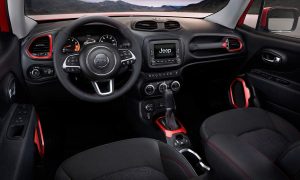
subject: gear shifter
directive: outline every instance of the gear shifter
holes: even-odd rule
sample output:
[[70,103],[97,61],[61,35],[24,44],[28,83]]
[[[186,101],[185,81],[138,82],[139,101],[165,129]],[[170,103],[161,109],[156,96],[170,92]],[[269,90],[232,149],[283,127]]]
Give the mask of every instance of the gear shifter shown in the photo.
[[179,127],[178,122],[177,124],[176,120],[174,113],[175,109],[176,111],[176,106],[174,98],[173,93],[171,90],[167,89],[164,92],[165,107],[166,109],[164,123],[165,127],[170,130],[177,130]]

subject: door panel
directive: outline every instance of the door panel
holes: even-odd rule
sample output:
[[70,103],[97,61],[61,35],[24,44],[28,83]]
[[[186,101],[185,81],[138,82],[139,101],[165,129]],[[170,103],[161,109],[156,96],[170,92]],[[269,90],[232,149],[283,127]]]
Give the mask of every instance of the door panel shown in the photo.
[[20,60],[20,46],[19,41],[15,36],[10,33],[0,33],[0,175],[0,179],[7,180],[33,179],[33,165],[35,152],[34,139],[34,134],[37,120],[35,111],[33,105],[19,105],[24,101],[23,94],[25,93]]
[[[300,50],[300,41],[293,39],[280,37],[269,33],[259,32],[253,29],[244,27],[238,29],[242,35],[243,35],[248,48],[248,57],[242,71],[247,71],[247,76],[255,88],[259,99],[261,101],[262,107],[282,116],[288,120],[289,120],[300,129]],[[275,56],[280,57],[280,62],[275,62]],[[271,52],[271,55],[267,54]]]

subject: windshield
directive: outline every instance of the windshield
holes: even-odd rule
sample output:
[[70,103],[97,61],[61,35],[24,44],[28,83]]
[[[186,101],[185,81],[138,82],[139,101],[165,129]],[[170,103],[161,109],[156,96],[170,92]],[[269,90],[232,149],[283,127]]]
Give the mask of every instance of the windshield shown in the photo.
[[62,14],[68,14],[91,13],[122,13],[126,12],[130,13],[134,16],[134,13],[141,15],[149,13],[153,13],[162,14],[166,13],[173,14],[177,16],[196,16],[192,14],[197,14],[197,17],[201,16],[199,13],[204,13],[202,16],[205,16],[211,13],[214,13],[220,10],[227,5],[229,0],[25,0],[25,11],[27,15],[39,15]]

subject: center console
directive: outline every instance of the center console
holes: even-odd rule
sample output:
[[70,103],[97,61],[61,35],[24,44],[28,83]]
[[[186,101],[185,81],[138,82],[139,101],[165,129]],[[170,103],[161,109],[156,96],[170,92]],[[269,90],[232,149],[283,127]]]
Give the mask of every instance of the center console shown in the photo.
[[[134,111],[139,119],[139,123],[136,124],[137,128],[136,129],[144,136],[161,140],[172,146],[179,152],[183,154],[190,161],[191,159],[191,164],[195,164],[201,166],[194,168],[204,172],[211,170],[202,161],[199,155],[192,150],[192,145],[187,133],[187,131],[179,119],[176,118],[176,106],[174,98],[174,95],[179,92],[183,84],[183,80],[181,77],[181,69],[184,62],[184,49],[182,41],[174,36],[167,39],[159,39],[159,37],[144,40],[143,53],[145,61],[142,72],[143,75],[140,79],[137,85],[140,97],[132,101],[128,107],[137,106],[139,107],[138,112]],[[134,112],[130,111],[130,116]],[[132,95],[136,96],[136,92]]]
[[162,97],[166,89],[170,89],[174,93],[179,92],[182,85],[181,73],[180,68],[183,63],[184,49],[183,44],[180,38],[173,36],[169,37],[163,36],[165,37],[153,37],[149,38],[144,41],[144,55],[145,61],[143,82],[139,88],[143,99],[140,104],[140,113],[142,120],[150,121],[158,115],[163,113],[165,105]]
[[155,123],[164,134],[165,136],[166,143],[173,147],[179,152],[184,155],[194,168],[196,170],[200,170],[197,172],[201,173],[205,172],[210,171],[210,167],[205,164],[201,158],[196,152],[192,150],[192,145],[190,140],[187,134],[187,130],[185,129],[183,125],[175,116],[176,105],[175,102],[172,91],[168,89],[167,88],[164,92],[165,110],[165,115],[156,119]]

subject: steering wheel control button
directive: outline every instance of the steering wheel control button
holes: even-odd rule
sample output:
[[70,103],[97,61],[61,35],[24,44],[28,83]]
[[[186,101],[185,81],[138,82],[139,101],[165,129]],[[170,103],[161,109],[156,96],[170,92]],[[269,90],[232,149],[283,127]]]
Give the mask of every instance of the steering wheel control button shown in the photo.
[[96,56],[94,60],[94,66],[98,69],[102,69],[109,65],[110,59],[104,54],[99,54],[97,55]]
[[121,62],[122,66],[127,66],[131,65],[135,63],[136,59],[135,55],[129,50],[127,49],[119,49],[118,52],[119,50],[120,59],[121,57]]
[[175,92],[179,91],[181,86],[179,82],[177,81],[173,81],[171,84],[171,90]]
[[74,55],[75,56],[70,56],[67,58],[66,65],[69,66],[79,66],[79,60],[78,56]]
[[152,84],[148,84],[145,88],[144,91],[146,95],[150,95],[149,96],[154,94],[155,92],[155,88]]
[[74,55],[69,55],[65,60],[63,64],[63,68],[65,72],[70,73],[78,73],[82,72],[80,70],[79,55],[77,54],[72,54]]

